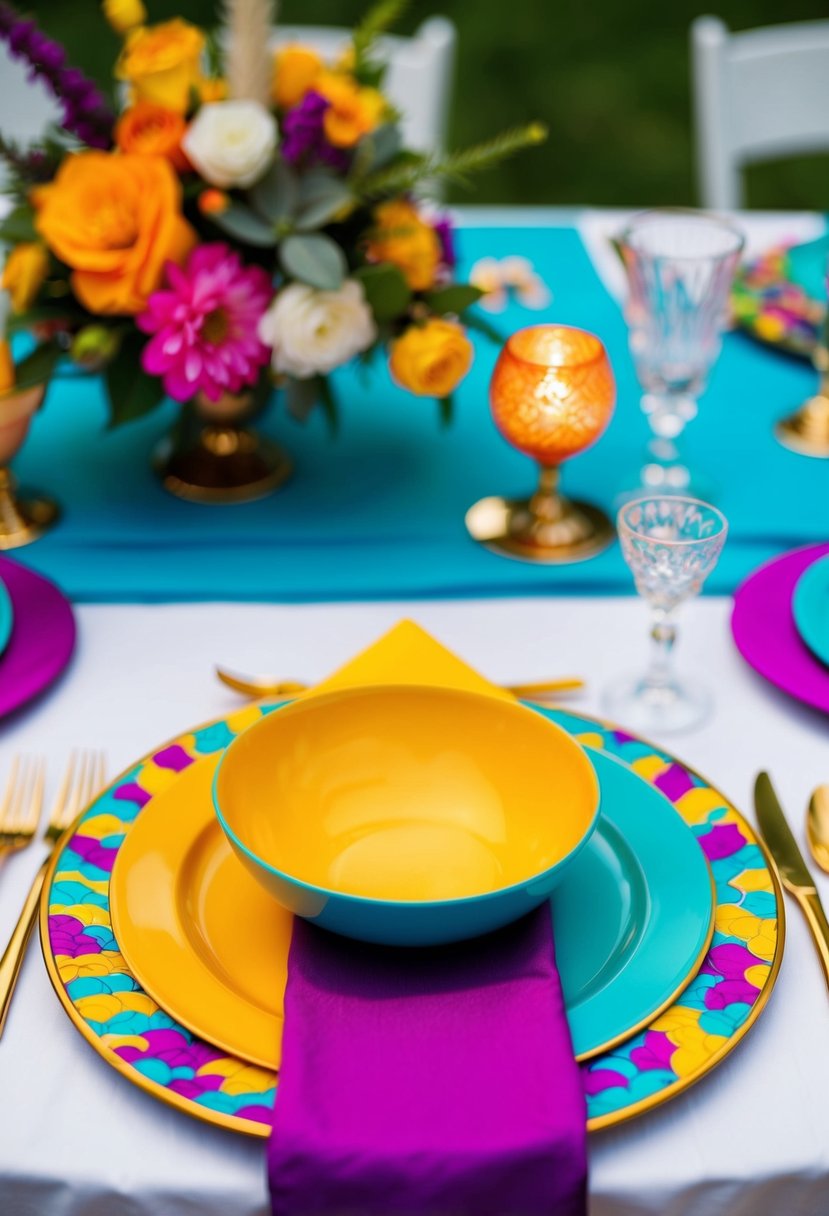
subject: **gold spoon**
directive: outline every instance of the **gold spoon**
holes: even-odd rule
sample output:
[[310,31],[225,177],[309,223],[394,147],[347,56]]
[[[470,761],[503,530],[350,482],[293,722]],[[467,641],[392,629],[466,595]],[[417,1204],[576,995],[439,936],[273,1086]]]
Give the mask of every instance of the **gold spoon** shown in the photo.
[[[254,677],[242,675],[217,666],[215,670],[220,681],[235,691],[250,697],[257,698],[279,696],[291,697],[307,690],[309,685],[297,681],[285,680],[264,676]],[[505,686],[507,691],[518,697],[540,700],[558,696],[562,693],[577,691],[584,687],[584,681],[577,678],[561,678],[553,681]]]
[[821,785],[815,789],[810,799],[807,817],[807,836],[811,853],[820,868],[829,873],[829,785]]

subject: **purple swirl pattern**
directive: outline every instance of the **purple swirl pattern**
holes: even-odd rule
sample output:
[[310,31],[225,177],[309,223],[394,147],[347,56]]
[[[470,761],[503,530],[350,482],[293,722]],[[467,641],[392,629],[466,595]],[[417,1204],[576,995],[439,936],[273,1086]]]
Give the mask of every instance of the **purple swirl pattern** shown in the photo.
[[[146,758],[94,802],[60,851],[48,890],[48,939],[43,942],[48,965],[65,1008],[96,1050],[143,1088],[203,1119],[250,1134],[267,1135],[276,1091],[276,1075],[238,1059],[194,1036],[159,1007],[129,971],[115,940],[109,910],[109,879],[121,842],[144,806],[199,757],[224,749],[234,736],[268,710],[251,707],[170,743]],[[668,755],[624,732],[608,729],[592,719],[557,711],[555,720],[586,743],[609,751],[662,791],[692,828],[711,866],[717,893],[714,937],[702,968],[674,1005],[628,1042],[582,1065],[590,1129],[622,1120],[684,1088],[735,1045],[755,1016],[775,980],[780,948],[778,888],[750,826],[712,787]]]

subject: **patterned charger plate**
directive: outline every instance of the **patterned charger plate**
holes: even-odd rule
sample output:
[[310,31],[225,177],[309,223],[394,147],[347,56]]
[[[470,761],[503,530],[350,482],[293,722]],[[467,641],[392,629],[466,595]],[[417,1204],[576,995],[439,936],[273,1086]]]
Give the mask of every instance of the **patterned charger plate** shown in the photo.
[[782,246],[771,249],[755,260],[747,263],[738,270],[732,290],[731,304],[734,319],[741,328],[763,343],[799,357],[811,359],[826,317],[826,299],[817,298],[799,282],[791,260],[819,243],[811,242],[806,246]]
[[[119,847],[142,808],[199,757],[222,749],[263,712],[256,705],[172,741],[125,773],[82,814],[51,860],[41,904],[41,939],[47,970],[62,1004],[79,1031],[112,1066],[136,1084],[187,1113],[238,1132],[266,1137],[276,1092],[276,1075],[235,1058],[191,1034],[157,1005],[128,970],[113,933],[109,907],[109,879]],[[713,942],[696,978],[669,1009],[656,1017],[644,1032],[582,1066],[590,1131],[622,1122],[669,1099],[709,1071],[740,1041],[765,1006],[777,976],[783,948],[784,916],[781,891],[767,854],[746,820],[702,777],[650,744],[592,718],[556,711],[554,719],[583,742],[617,756],[666,795],[692,828],[710,864],[718,892]]]

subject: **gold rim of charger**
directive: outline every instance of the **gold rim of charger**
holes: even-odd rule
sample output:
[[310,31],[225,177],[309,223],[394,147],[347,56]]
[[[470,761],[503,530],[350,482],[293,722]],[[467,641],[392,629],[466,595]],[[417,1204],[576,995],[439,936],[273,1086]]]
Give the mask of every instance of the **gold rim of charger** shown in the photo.
[[[92,1032],[69,998],[49,948],[49,899],[54,873],[64,850],[89,807],[85,807],[67,830],[51,856],[46,873],[40,901],[39,922],[41,949],[49,979],[63,1008],[82,1036],[106,1062],[129,1081],[155,1098],[191,1117],[242,1134],[264,1139],[271,1133],[268,1125],[204,1108],[196,1108],[194,1103],[146,1078],[118,1056]],[[675,1084],[627,1107],[587,1120],[587,1131],[593,1132],[616,1126],[658,1107],[685,1091],[715,1068],[743,1039],[765,1009],[779,975],[785,940],[785,910],[782,891],[775,866],[764,842],[744,817],[712,782],[696,769],[683,763],[682,767],[716,792],[726,806],[749,831],[761,853],[771,876],[777,915],[777,937],[768,979],[741,1028],[732,1036],[695,1071],[677,1080]],[[589,714],[578,714],[580,718],[605,730],[619,730],[615,724]],[[123,780],[135,767],[134,761],[106,787],[111,788]],[[226,719],[223,715],[194,727],[190,733],[195,733]],[[659,754],[671,755],[643,736],[636,737]],[[152,751],[159,751],[175,742],[181,735],[176,735]],[[651,1024],[665,1009],[650,1017],[640,1030]],[[626,1041],[638,1031],[625,1034],[619,1042]],[[270,704],[274,698],[266,698],[256,704]],[[676,996],[684,990],[684,984]]]

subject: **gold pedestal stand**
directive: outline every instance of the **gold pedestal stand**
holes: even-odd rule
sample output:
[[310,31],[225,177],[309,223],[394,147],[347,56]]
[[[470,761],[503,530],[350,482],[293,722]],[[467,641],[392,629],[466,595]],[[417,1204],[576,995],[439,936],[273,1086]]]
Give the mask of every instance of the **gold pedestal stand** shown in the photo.
[[819,458],[829,458],[829,350],[825,335],[813,354],[814,365],[821,374],[821,383],[817,394],[806,401],[799,410],[776,424],[774,431],[776,437],[781,444],[801,454]]
[[615,530],[610,518],[593,504],[569,500],[558,494],[558,468],[542,467],[537,492],[529,500],[510,500],[497,496],[485,498],[473,505],[466,514],[466,526],[472,538],[501,555],[538,563],[563,564],[584,560],[594,556],[609,546],[615,538]]
[[[829,457],[829,396],[821,392],[807,401],[798,411],[777,423],[774,432],[778,441],[787,447],[803,455],[825,458]],[[829,394],[829,383],[826,388]]]
[[56,502],[45,497],[27,498],[18,498],[15,493],[15,480],[9,469],[0,469],[0,551],[24,546],[36,540],[60,518],[60,510]]
[[56,502],[44,497],[18,497],[16,493],[16,481],[8,465],[26,438],[32,417],[42,403],[46,388],[45,383],[22,389],[12,389],[0,395],[0,550],[9,550],[27,545],[35,541],[56,522],[61,514]]
[[200,396],[183,409],[181,418],[169,436],[162,440],[155,452],[153,463],[165,489],[182,499],[203,504],[243,503],[265,497],[278,488],[291,475],[292,463],[281,449],[243,424],[242,419],[249,413],[250,395],[233,396],[228,394],[215,404]]

